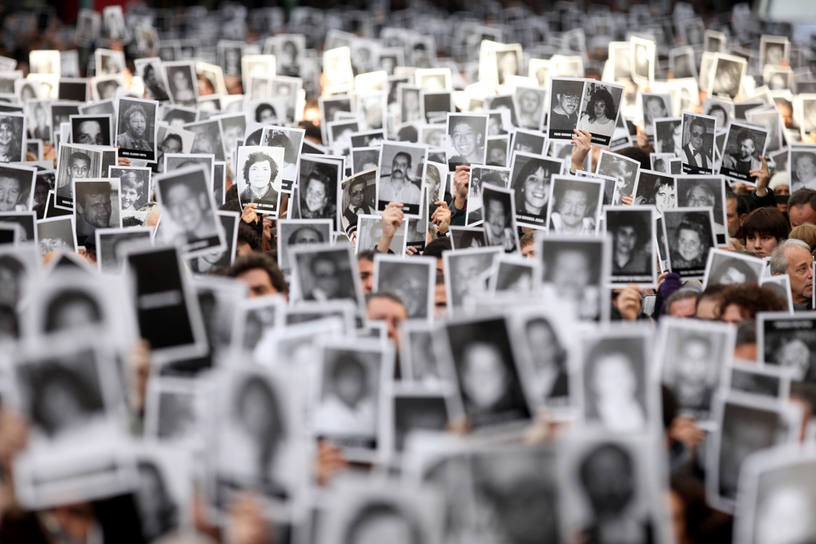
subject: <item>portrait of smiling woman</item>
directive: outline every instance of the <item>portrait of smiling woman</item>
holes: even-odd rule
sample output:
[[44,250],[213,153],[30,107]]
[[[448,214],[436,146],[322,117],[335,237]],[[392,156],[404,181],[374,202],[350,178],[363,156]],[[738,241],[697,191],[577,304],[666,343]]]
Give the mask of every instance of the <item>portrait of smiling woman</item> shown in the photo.
[[280,195],[276,188],[280,175],[280,164],[282,163],[283,149],[263,148],[254,147],[239,147],[239,159],[241,178],[239,199],[242,206],[255,202],[258,211],[275,214],[277,213]]
[[23,136],[23,118],[6,115],[0,117],[0,162],[4,162],[23,161],[23,157],[20,143]]
[[560,173],[561,165],[559,161],[531,158],[521,167],[513,178],[513,187],[515,191],[516,205],[516,215],[518,221],[540,226],[546,225],[547,213],[547,207],[549,199],[551,179],[552,175]]

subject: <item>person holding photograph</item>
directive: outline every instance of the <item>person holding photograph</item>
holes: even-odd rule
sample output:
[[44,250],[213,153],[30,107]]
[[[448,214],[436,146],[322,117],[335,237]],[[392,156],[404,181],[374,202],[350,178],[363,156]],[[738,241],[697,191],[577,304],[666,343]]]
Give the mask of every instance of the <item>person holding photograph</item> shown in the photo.
[[278,194],[272,183],[277,178],[278,167],[273,158],[264,152],[255,152],[250,154],[243,166],[243,178],[247,184],[240,196],[241,203],[245,205],[249,203],[262,203],[266,205],[276,206],[278,201]]
[[746,130],[741,130],[737,135],[736,143],[738,147],[735,151],[727,153],[723,159],[723,167],[730,169],[743,174],[747,174],[752,170],[758,169],[762,167],[762,163],[756,155],[757,149],[754,135],[750,132]]
[[117,142],[120,147],[127,150],[146,151],[152,151],[153,147],[146,132],[147,126],[147,115],[144,108],[141,104],[136,103],[129,106],[126,110],[122,118],[125,122],[124,132],[117,135]]
[[603,88],[596,88],[579,120],[576,128],[579,130],[586,130],[593,134],[612,134],[616,123],[614,100],[610,92]]

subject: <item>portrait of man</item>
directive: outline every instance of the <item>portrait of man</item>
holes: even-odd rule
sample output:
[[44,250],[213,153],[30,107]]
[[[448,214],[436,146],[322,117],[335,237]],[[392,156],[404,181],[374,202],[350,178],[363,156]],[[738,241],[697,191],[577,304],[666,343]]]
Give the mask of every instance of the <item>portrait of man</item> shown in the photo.
[[202,168],[191,166],[157,177],[156,182],[158,202],[167,214],[170,225],[165,225],[162,219],[162,229],[168,231],[165,235],[182,242],[188,254],[192,251],[206,252],[223,245],[223,235],[215,213],[212,195],[207,186],[206,174]]
[[95,117],[91,118],[82,116],[72,116],[71,120],[73,140],[74,143],[89,145],[111,145],[110,132],[110,127],[111,117]]
[[485,186],[482,191],[484,215],[484,227],[486,246],[499,246],[507,253],[515,252],[518,246],[518,237],[515,226],[513,206],[513,198],[512,191],[499,189],[492,186]]
[[611,233],[613,242],[612,255],[612,267],[613,281],[650,283],[655,280],[654,260],[652,249],[655,239],[653,214],[651,208],[613,209],[606,208],[605,224],[607,232]]
[[77,244],[89,247],[95,247],[95,235],[96,229],[102,228],[121,227],[119,205],[114,211],[114,202],[118,202],[118,183],[106,181],[79,181],[74,184],[76,192],[74,206],[75,207]]
[[550,139],[571,139],[578,122],[578,112],[584,88],[584,81],[557,78],[553,78],[551,85],[551,97],[548,135]]
[[57,203],[68,201],[69,203],[73,198],[73,180],[84,179],[97,176],[99,175],[99,166],[101,162],[101,157],[99,153],[91,151],[87,149],[82,149],[63,144],[60,149],[58,164],[57,189],[56,192],[58,199]]
[[435,263],[427,260],[406,262],[400,258],[382,256],[377,258],[375,264],[375,284],[374,291],[379,292],[390,292],[396,294],[401,300],[406,309],[408,318],[417,318],[424,319],[429,318],[432,306],[432,287],[435,276]]
[[[709,120],[701,116],[683,113],[683,143],[682,147],[684,171],[695,173],[710,173],[712,169],[713,143],[712,135],[714,126],[713,118]],[[710,125],[712,130],[707,129]]]
[[357,302],[357,282],[354,277],[350,247],[327,248],[323,245],[314,244],[306,247],[302,246],[292,248],[291,256],[294,260],[294,272],[297,277],[302,298],[308,301],[312,300],[321,302],[339,299],[348,299]]
[[366,175],[357,175],[346,182],[343,188],[344,196],[344,201],[347,200],[347,204],[343,211],[341,221],[344,232],[348,232],[352,230],[356,229],[359,215],[369,215],[375,213],[375,205],[373,195],[369,190],[369,198],[366,198],[367,189],[371,181],[374,181],[374,172]]
[[726,141],[725,152],[720,173],[746,181],[754,179],[749,175],[751,171],[760,169],[762,165],[759,156],[764,153],[767,133],[760,129],[754,129],[738,123],[732,123]]
[[604,261],[604,240],[591,238],[575,239],[573,234],[568,238],[548,237],[543,240],[541,261],[543,268],[543,282],[554,295],[574,303],[581,319],[592,320],[600,320],[603,307],[602,296],[604,277],[603,273]]
[[[384,210],[388,203],[393,202],[402,203],[404,212],[413,215],[419,215],[419,208],[422,202],[421,185],[421,178],[416,175],[417,168],[413,154],[417,154],[423,163],[428,151],[422,145],[422,151],[412,147],[403,147],[409,144],[390,145],[384,143],[380,159],[379,174],[377,185],[377,206],[378,210]],[[418,171],[421,175],[422,168]]]
[[791,147],[789,162],[791,166],[791,192],[804,188],[816,190],[816,149],[813,150],[807,147]]
[[514,98],[518,119],[520,126],[536,130],[540,129],[543,120],[546,94],[546,90],[529,87],[516,87],[514,94]]
[[458,164],[484,164],[486,153],[487,123],[487,116],[472,114],[464,115],[451,113],[448,117],[448,143],[446,151],[448,164],[452,171]]
[[119,98],[119,112],[118,131],[116,141],[119,148],[119,155],[125,157],[138,158],[151,161],[155,158],[156,151],[155,147],[156,143],[155,132],[156,122],[156,105],[146,101],[137,101],[133,99]]
[[314,416],[314,429],[320,436],[363,439],[372,446],[376,441],[378,405],[377,400],[378,374],[376,364],[376,353],[358,352],[351,349],[341,349],[327,348],[324,352],[321,394]]
[[32,201],[32,190],[36,173],[33,169],[4,165],[0,165],[0,212],[25,211],[31,209]]

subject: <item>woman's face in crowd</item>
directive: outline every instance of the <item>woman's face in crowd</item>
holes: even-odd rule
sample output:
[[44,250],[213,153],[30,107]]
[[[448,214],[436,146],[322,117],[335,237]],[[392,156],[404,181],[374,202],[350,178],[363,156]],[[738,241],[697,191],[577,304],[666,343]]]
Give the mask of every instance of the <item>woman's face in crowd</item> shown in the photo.
[[265,160],[260,160],[253,163],[248,170],[248,181],[251,186],[256,189],[261,189],[268,185],[271,177],[271,167],[269,161]]

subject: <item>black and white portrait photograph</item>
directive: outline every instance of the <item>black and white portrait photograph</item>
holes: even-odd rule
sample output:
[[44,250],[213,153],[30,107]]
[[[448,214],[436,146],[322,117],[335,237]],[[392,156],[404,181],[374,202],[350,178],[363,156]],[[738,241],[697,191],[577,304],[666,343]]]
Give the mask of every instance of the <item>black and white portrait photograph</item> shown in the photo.
[[816,312],[798,312],[794,314],[786,312],[759,312],[757,316],[757,342],[758,358],[768,366],[787,369],[791,372],[794,380],[808,382],[816,381],[816,360],[813,356],[816,352]]
[[63,143],[59,147],[57,162],[56,192],[57,206],[64,207],[71,209],[73,200],[73,180],[100,177],[102,162],[102,152],[87,146]]
[[94,56],[96,75],[112,75],[119,74],[126,66],[123,52],[114,50],[98,48],[94,51]]
[[[470,176],[468,184],[468,194],[465,225],[470,226],[481,225],[484,219],[483,214],[482,187],[487,184],[502,188],[508,187],[510,182],[510,169],[493,166],[471,166],[470,171]],[[434,187],[429,187],[429,195],[435,192],[433,203],[444,199],[444,188],[441,181]],[[426,169],[426,177],[436,184],[436,180],[427,175],[428,172],[433,172],[432,166],[437,163],[429,163]],[[442,164],[441,171],[446,172],[446,167]]]
[[125,255],[124,249],[131,245],[141,244],[150,245],[152,241],[152,227],[131,227],[129,228],[96,228],[94,247],[96,248],[97,262],[100,272],[115,274],[121,271]]
[[[20,228],[15,230],[17,231],[17,239],[18,243],[31,242],[37,244],[37,233],[36,222],[38,219],[36,212],[20,211],[15,212],[0,212],[0,223],[12,224]],[[60,210],[65,214],[71,215],[69,211]]]
[[301,148],[305,133],[304,129],[273,126],[275,127],[265,127],[262,138],[262,145],[276,147],[280,147],[284,148],[284,155],[282,171],[282,190],[285,192],[289,191],[297,179]]
[[223,231],[225,239],[225,245],[219,249],[193,257],[188,261],[191,269],[194,273],[199,274],[214,273],[218,270],[223,270],[230,266],[234,261],[237,250],[237,238],[240,221],[240,214],[236,212],[221,210],[217,210],[217,215]]
[[514,254],[512,255],[503,255],[496,259],[495,265],[496,269],[495,273],[491,278],[490,291],[496,293],[530,293],[537,289],[537,285],[540,280],[539,262]]
[[484,114],[460,114],[452,113],[447,115],[446,142],[446,158],[450,169],[453,170],[459,165],[484,164],[486,160],[486,148],[488,115]]
[[329,219],[336,220],[337,211],[336,206],[337,198],[336,194],[342,174],[342,166],[338,161],[303,155],[300,161],[300,175],[297,187],[297,200],[299,208],[299,217],[305,219]]
[[672,74],[674,78],[697,78],[697,65],[693,47],[689,46],[681,46],[673,48],[669,51],[669,70]]
[[168,86],[164,71],[162,69],[162,64],[160,59],[154,57],[152,58],[143,58],[134,60],[137,75],[141,76],[145,89],[146,97],[157,101],[164,102],[169,100]]
[[216,215],[216,207],[204,168],[200,164],[177,169],[172,172],[158,175],[155,180],[156,199],[162,209],[161,226],[159,230],[160,237],[168,242],[173,241],[180,243],[186,256],[190,257],[222,249],[225,243],[223,230]]
[[790,392],[791,373],[786,369],[769,366],[759,366],[753,361],[736,360],[726,368],[725,378],[728,390],[762,396],[775,399],[787,399]]
[[[514,153],[509,187],[514,190],[516,219],[519,225],[541,229],[546,228],[553,175],[559,175],[563,168],[563,164],[560,160],[549,158],[539,155],[521,152]],[[497,184],[491,181],[485,180],[485,182]]]
[[715,117],[685,112],[682,115],[681,131],[682,135],[682,146],[683,172],[694,174],[709,174],[713,172],[714,138],[716,123]]
[[736,121],[730,124],[727,134],[720,173],[730,179],[739,182],[746,182],[755,183],[756,177],[749,173],[761,169],[762,165],[760,158],[765,156],[765,150],[768,137],[768,130]]
[[208,153],[167,153],[163,154],[164,164],[163,172],[172,172],[181,168],[197,165],[201,165],[204,169],[207,182],[207,187],[211,188],[211,191],[215,196],[217,187],[214,186],[215,174],[215,163],[213,155]]
[[[584,91],[585,80],[572,78],[552,78],[549,93],[550,100],[548,134],[549,139],[571,140],[579,120],[579,112]],[[613,118],[613,127],[615,121]]]
[[[516,113],[515,103],[512,94],[498,94],[500,95],[486,97],[484,100],[484,106],[487,111],[491,112],[491,117],[495,118],[495,114],[499,113],[502,123],[503,128],[508,131],[510,127],[518,127],[519,125]],[[491,132],[489,126],[489,133]]]
[[302,465],[305,449],[304,436],[298,432],[303,423],[298,419],[299,412],[291,399],[285,379],[267,369],[248,370],[236,368],[230,370],[221,385],[223,389],[219,399],[215,433],[217,438],[214,454],[214,504],[219,511],[226,510],[234,494],[249,490],[257,494],[264,504],[282,504],[292,500],[299,486],[304,484]]
[[816,538],[816,528],[810,515],[816,501],[814,474],[816,459],[811,451],[792,445],[757,453],[746,460],[739,477],[734,533],[737,541],[752,544],[759,544],[763,542],[806,542]]
[[276,216],[280,205],[282,167],[284,160],[284,149],[280,147],[260,146],[239,146],[238,151],[236,179],[238,189],[239,201],[242,207],[253,202],[259,212]]
[[[351,149],[351,165],[352,175],[356,175],[368,170],[372,170],[378,167],[381,151],[381,145],[370,147],[359,147]],[[445,132],[443,127],[442,132]]]
[[177,532],[184,523],[184,506],[193,494],[193,487],[190,482],[190,469],[181,468],[190,461],[190,453],[171,446],[142,443],[135,454],[136,469],[138,474],[138,483],[134,493],[137,509],[142,525],[142,532],[146,539],[159,539],[163,536]]
[[453,94],[449,91],[429,91],[424,89],[420,91],[420,103],[421,119],[426,123],[438,123],[442,121],[446,118],[447,114],[454,111]]
[[402,386],[386,398],[390,404],[386,409],[389,415],[388,432],[384,433],[386,444],[386,450],[392,450],[396,452],[403,452],[408,434],[420,431],[444,431],[448,426],[450,419],[447,399],[445,393],[430,391],[421,386],[414,386],[410,387]]
[[729,128],[730,123],[735,119],[735,105],[733,101],[729,99],[720,97],[707,97],[703,103],[703,114],[716,118],[716,125],[718,130]]
[[807,189],[816,190],[816,145],[803,145],[790,145],[789,150],[788,166],[790,173],[790,191],[794,192],[800,189]]
[[614,133],[624,89],[623,85],[591,81],[587,81],[584,87],[576,129],[589,131],[591,135],[591,143],[602,146],[608,146]]
[[715,394],[720,388],[725,376],[725,370],[731,359],[734,348],[736,330],[728,324],[668,317],[661,320],[658,344],[661,382],[673,392],[680,413],[697,421],[704,422],[711,421],[712,402]]
[[458,249],[459,245],[454,245],[458,248],[454,252],[443,252],[446,294],[448,308],[448,312],[454,314],[458,311],[462,311],[465,300],[487,289],[489,278],[493,270],[494,259],[498,255],[503,253],[501,248],[491,247],[471,247],[465,246],[465,249]]
[[542,131],[521,129],[517,128],[512,131],[511,153],[524,152],[536,154],[543,154],[546,150],[548,141],[546,136]]
[[654,205],[658,213],[662,213],[664,210],[676,207],[675,186],[673,175],[652,170],[645,170],[641,169],[638,178],[634,191],[633,205]]
[[398,103],[400,107],[400,118],[403,123],[417,121],[423,120],[420,104],[420,95],[421,87],[403,84],[398,85]]
[[604,227],[612,239],[612,268],[611,283],[623,285],[633,283],[645,286],[655,286],[657,281],[657,264],[653,250],[656,244],[655,219],[656,209],[651,206],[606,206],[604,210]]
[[656,392],[651,375],[651,329],[642,327],[633,327],[628,329],[602,331],[591,336],[582,338],[581,393],[583,407],[582,411],[584,420],[589,425],[598,425],[612,432],[636,432],[646,430],[655,416],[654,412]]
[[26,135],[25,122],[25,117],[23,113],[7,112],[3,112],[0,116],[0,163],[15,162],[20,162],[25,160],[25,150],[23,144],[24,139]]
[[483,205],[483,227],[485,235],[486,246],[493,246],[502,248],[506,254],[517,252],[519,243],[516,222],[514,200],[514,190],[485,183],[481,189]]
[[357,230],[358,216],[363,215],[371,215],[376,213],[376,182],[377,174],[376,167],[355,174],[341,182],[337,205],[338,215],[337,221],[342,232],[349,233]]
[[702,278],[704,274],[709,250],[716,246],[713,217],[712,210],[689,207],[664,210],[663,215],[669,252],[669,261],[670,269],[683,277],[695,277]]
[[548,229],[552,232],[561,233],[584,234],[595,233],[599,225],[599,221],[604,192],[604,182],[599,180],[580,177],[555,175],[552,179],[548,204],[548,214],[549,218]]
[[631,73],[632,79],[636,82],[650,83],[654,80],[656,57],[656,45],[654,41],[636,36],[632,36],[630,42],[632,49],[631,56],[632,60],[631,69]]
[[120,179],[120,202],[123,227],[137,227],[145,224],[151,207],[148,203],[151,193],[151,169],[147,167],[123,166],[109,166],[108,171],[108,177]]
[[[772,107],[766,108],[754,108],[746,112],[745,116],[749,124],[767,130],[767,137],[765,143],[765,153],[777,152],[785,145],[787,138],[783,138],[783,132],[785,128],[784,122],[780,113],[776,108]],[[721,147],[718,142],[718,148]]]
[[358,339],[330,341],[323,345],[319,376],[318,395],[313,413],[313,431],[317,437],[326,438],[343,447],[353,451],[375,450],[382,446],[379,428],[381,390],[387,377],[391,376],[393,361],[377,340]]
[[291,269],[290,249],[295,246],[306,244],[325,244],[331,242],[332,220],[328,219],[302,219],[290,220],[278,219],[277,244],[278,263],[281,270],[287,271]]
[[799,434],[799,420],[793,406],[766,399],[754,397],[747,398],[731,395],[714,400],[714,416],[718,431],[711,435],[712,442],[706,453],[706,498],[708,503],[725,512],[733,513],[738,490],[740,472],[746,460],[754,453],[771,447],[793,442]]
[[31,74],[54,74],[59,75],[61,66],[60,59],[60,54],[58,50],[31,50],[28,55]]
[[402,203],[406,215],[418,217],[423,200],[422,195],[424,164],[427,159],[427,147],[423,145],[403,143],[397,143],[383,142],[380,160],[376,190],[377,209],[382,212],[390,202]]
[[194,63],[189,61],[175,61],[171,62],[163,62],[161,65],[164,73],[165,79],[168,83],[168,88],[171,101],[175,104],[186,106],[195,106],[198,98],[198,92],[197,81]]
[[517,86],[514,91],[513,97],[518,121],[521,127],[537,130],[541,130],[543,123],[547,104],[546,102],[547,90],[537,87]]
[[71,131],[71,138],[70,143],[89,145],[99,145],[110,146],[113,142],[113,124],[111,115],[70,115]]
[[758,66],[761,68],[767,65],[778,66],[789,62],[790,56],[790,40],[784,36],[775,36],[763,34],[760,39],[759,50],[759,59]]
[[[367,251],[376,251],[383,232],[383,224],[382,215],[359,215],[358,218],[356,236],[353,236],[354,247],[357,254]],[[396,228],[388,249],[389,252],[397,255],[404,255],[408,236],[408,221],[403,221],[402,225]]]
[[381,293],[385,292],[395,294],[402,301],[409,319],[431,319],[433,315],[434,289],[436,281],[436,262],[434,258],[414,256],[408,259],[402,257],[382,254],[376,254],[374,261],[374,292]]
[[53,252],[67,252],[76,251],[76,245],[75,224],[73,215],[42,219],[37,221],[36,226],[36,238],[40,251],[41,257]]
[[32,210],[34,203],[35,181],[38,170],[32,166],[4,164],[0,164],[0,212],[20,212]]
[[759,283],[765,263],[761,258],[737,252],[716,248],[710,250],[703,283],[704,288],[710,285],[725,285],[747,283]]
[[77,246],[93,247],[96,239],[95,232],[97,228],[120,228],[122,225],[119,200],[120,186],[120,180],[113,178],[101,178],[86,180],[74,180],[74,209]]
[[604,176],[608,176],[615,179],[615,184],[612,201],[612,205],[621,205],[623,202],[621,197],[633,195],[639,174],[640,166],[640,162],[622,155],[602,150],[596,169],[596,173]]
[[320,302],[341,299],[347,299],[361,305],[362,297],[358,278],[357,263],[350,246],[333,246],[329,244],[302,244],[289,248],[293,277],[292,283],[297,289],[292,288],[298,295],[296,300],[313,301]]
[[467,417],[474,430],[521,423],[531,418],[531,409],[525,396],[510,337],[508,323],[504,317],[472,317],[465,319],[450,321],[445,324],[445,333],[461,404],[458,408],[459,413]]
[[84,78],[59,78],[58,97],[61,100],[71,100],[83,102],[87,100],[90,95],[88,85],[88,80]]
[[626,528],[625,542],[642,543],[671,539],[671,521],[659,502],[667,491],[660,475],[664,473],[658,444],[649,433],[619,433],[585,429],[558,443],[558,462],[556,470],[560,489],[559,518],[562,529],[561,541],[578,538],[590,541],[611,533],[615,535],[621,526]]
[[487,146],[487,157],[486,164],[494,166],[507,167],[510,155],[509,148],[509,135],[499,135],[501,136],[488,137]]
[[[656,132],[655,125],[655,120],[670,118],[672,115],[672,96],[668,93],[641,93],[641,99],[643,122],[643,127],[649,137],[654,137]],[[670,152],[672,149],[662,149],[657,152]]]
[[747,62],[744,58],[722,53],[718,53],[715,58],[711,70],[712,75],[709,82],[708,94],[715,96],[724,96],[733,99],[740,93],[740,89],[742,78],[746,70]]
[[156,157],[157,145],[156,137],[157,127],[158,102],[151,100],[145,100],[133,98],[119,97],[118,102],[118,114],[116,143],[120,157],[141,159],[150,162],[154,161]]
[[185,124],[183,128],[195,134],[195,136],[191,150],[192,153],[198,153],[213,154],[215,159],[219,161],[225,160],[223,142],[220,123],[217,119],[210,119],[208,120]]
[[675,180],[677,203],[678,207],[700,208],[711,207],[713,213],[714,229],[717,239],[717,244],[726,244],[727,224],[725,201],[725,180],[720,176],[677,176]]
[[597,321],[608,314],[608,306],[603,301],[606,291],[606,286],[611,270],[611,240],[606,237],[599,237],[594,234],[550,234],[540,237],[537,243],[535,253],[542,262],[542,286],[556,298],[565,300],[574,304],[579,316],[582,320]]

